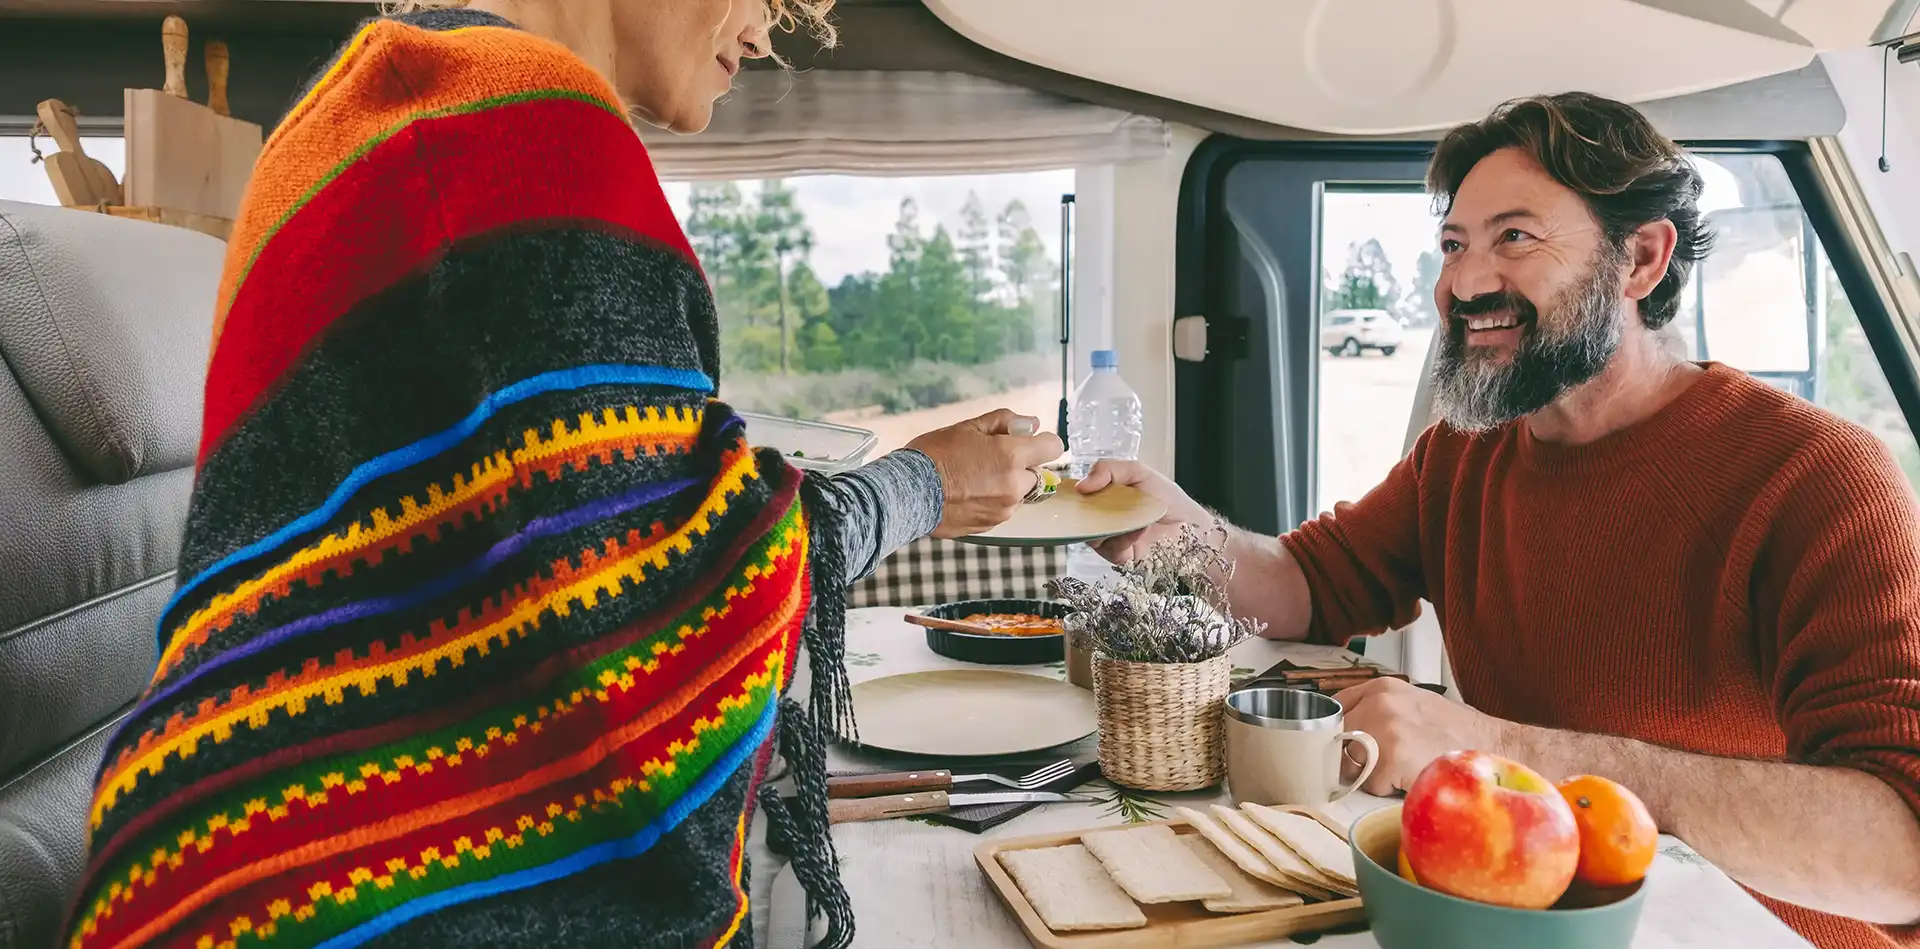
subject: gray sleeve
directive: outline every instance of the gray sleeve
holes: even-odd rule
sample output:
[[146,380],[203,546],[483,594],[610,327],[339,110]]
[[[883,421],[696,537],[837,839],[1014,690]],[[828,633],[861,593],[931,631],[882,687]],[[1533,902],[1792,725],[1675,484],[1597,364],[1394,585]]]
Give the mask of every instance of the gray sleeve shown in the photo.
[[903,546],[931,532],[939,524],[944,502],[943,487],[931,459],[917,450],[905,449],[890,453],[869,464],[825,480],[821,491],[840,516],[849,584],[869,576],[881,560]]

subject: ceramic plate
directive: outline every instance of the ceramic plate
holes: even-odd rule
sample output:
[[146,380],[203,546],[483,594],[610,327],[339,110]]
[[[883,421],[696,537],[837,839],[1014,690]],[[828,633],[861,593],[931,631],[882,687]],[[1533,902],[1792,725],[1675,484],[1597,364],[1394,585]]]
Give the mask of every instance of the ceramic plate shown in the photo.
[[1052,678],[997,670],[940,670],[888,676],[853,685],[852,693],[859,731],[859,745],[875,749],[922,756],[1002,756],[1040,751],[1083,739],[1097,730],[1094,693]]
[[1137,489],[1123,485],[1113,485],[1089,496],[1074,491],[1075,479],[1065,479],[1051,498],[1039,503],[1022,505],[1010,520],[990,531],[959,539],[967,543],[989,546],[1016,547],[1058,546],[1095,541],[1126,534],[1153,524],[1167,513],[1165,504]]

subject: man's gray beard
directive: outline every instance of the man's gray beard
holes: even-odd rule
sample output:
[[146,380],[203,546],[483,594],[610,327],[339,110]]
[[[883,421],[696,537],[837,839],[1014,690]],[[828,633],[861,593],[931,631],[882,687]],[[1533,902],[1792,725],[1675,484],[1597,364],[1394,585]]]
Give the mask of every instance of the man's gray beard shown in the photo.
[[1523,327],[1524,336],[1514,356],[1504,364],[1494,364],[1495,352],[1476,352],[1465,345],[1465,322],[1447,316],[1440,329],[1433,371],[1434,406],[1451,427],[1470,434],[1483,433],[1546,407],[1567,391],[1600,375],[1620,347],[1622,339],[1620,280],[1611,255],[1602,255],[1584,281],[1564,294],[1565,302],[1556,307],[1553,322],[1567,326],[1562,335],[1552,335],[1539,316]]

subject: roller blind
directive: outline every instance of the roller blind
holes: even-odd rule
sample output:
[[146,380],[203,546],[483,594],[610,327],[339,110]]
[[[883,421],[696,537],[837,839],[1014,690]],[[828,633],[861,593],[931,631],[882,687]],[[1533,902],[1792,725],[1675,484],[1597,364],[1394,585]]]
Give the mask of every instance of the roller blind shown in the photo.
[[1161,157],[1171,146],[1170,126],[1162,120],[963,73],[945,72],[824,70],[792,73],[753,69],[738,76],[735,91],[717,106],[712,126],[697,136],[682,136],[649,128],[642,133],[662,177],[671,180],[720,179],[822,174],[890,176],[1031,171],[1131,162]]

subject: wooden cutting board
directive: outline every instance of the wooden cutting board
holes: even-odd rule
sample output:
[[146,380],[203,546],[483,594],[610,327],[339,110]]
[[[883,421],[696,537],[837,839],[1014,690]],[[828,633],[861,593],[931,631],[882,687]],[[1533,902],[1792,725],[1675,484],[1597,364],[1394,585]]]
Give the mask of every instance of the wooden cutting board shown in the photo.
[[235,217],[265,138],[261,126],[225,115],[227,51],[223,44],[207,44],[211,107],[187,99],[185,76],[188,28],[178,17],[168,17],[163,30],[166,88],[124,90],[126,173],[123,187],[126,204],[230,220]]
[[[984,842],[975,849],[975,857],[990,886],[1014,916],[1035,949],[1213,949],[1276,940],[1298,933],[1325,932],[1365,922],[1363,901],[1355,897],[1307,903],[1295,907],[1240,914],[1217,914],[1206,911],[1198,901],[1140,905],[1149,922],[1146,927],[1124,930],[1057,932],[1050,930],[999,861],[999,854],[1012,850],[1046,848],[1079,842],[1086,831],[1116,829],[1111,826],[1072,832]],[[1345,842],[1348,830],[1312,808],[1282,807],[1276,809],[1313,818]],[[1198,832],[1181,819],[1147,822],[1168,825],[1180,836]]]
[[104,164],[85,153],[74,111],[60,100],[51,99],[38,103],[37,114],[40,122],[61,151],[44,157],[50,178],[63,207],[92,207],[121,204],[123,199],[121,186],[112,173]]

